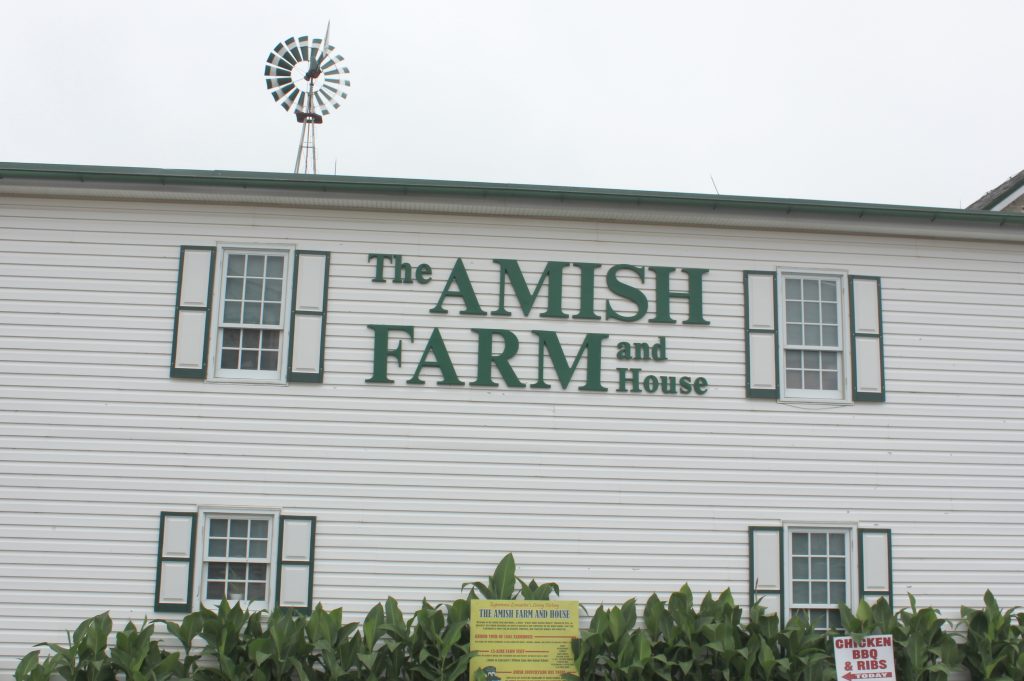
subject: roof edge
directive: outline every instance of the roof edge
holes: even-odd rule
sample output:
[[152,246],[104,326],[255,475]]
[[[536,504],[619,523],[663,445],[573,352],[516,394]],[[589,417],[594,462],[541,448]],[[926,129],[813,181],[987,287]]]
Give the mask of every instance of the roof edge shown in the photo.
[[306,175],[244,171],[201,170],[0,162],[0,182],[44,180],[78,183],[252,189],[339,194],[353,191],[405,196],[426,195],[474,198],[520,198],[556,200],[562,202],[580,201],[669,207],[728,208],[755,210],[783,210],[787,212],[842,214],[857,217],[878,217],[1024,225],[1024,214],[1010,214],[986,210],[945,208],[834,201],[597,188],[351,176]]

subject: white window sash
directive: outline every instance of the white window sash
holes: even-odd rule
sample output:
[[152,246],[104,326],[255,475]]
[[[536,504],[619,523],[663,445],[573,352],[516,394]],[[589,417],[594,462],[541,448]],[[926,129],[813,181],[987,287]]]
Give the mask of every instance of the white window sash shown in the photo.
[[[209,371],[209,380],[217,380],[285,384],[285,380],[290,342],[288,327],[291,311],[293,276],[294,247],[273,245],[218,244],[216,265],[219,269],[216,288],[214,292],[212,312],[214,323],[210,332],[216,335],[210,344]],[[227,259],[229,254],[276,255],[283,256],[281,316],[278,325],[231,323],[223,323],[224,296],[227,284]],[[220,363],[223,346],[223,329],[280,330],[278,370],[242,369],[220,369]]]
[[236,510],[218,509],[199,510],[200,535],[197,544],[197,555],[194,578],[195,590],[193,595],[195,602],[214,609],[219,605],[220,599],[206,599],[206,567],[208,563],[263,563],[262,559],[249,561],[237,558],[219,557],[212,558],[208,555],[209,529],[210,521],[214,519],[229,519],[264,520],[268,522],[268,540],[266,561],[267,567],[267,584],[264,599],[255,601],[227,600],[232,605],[238,603],[251,609],[269,609],[275,601],[275,590],[277,573],[278,530],[280,514],[278,511],[268,511],[249,509]]
[[[779,325],[781,334],[779,345],[779,393],[781,401],[790,400],[828,402],[849,401],[850,376],[851,368],[845,340],[847,307],[846,301],[848,280],[845,273],[818,271],[779,270],[777,276]],[[789,341],[785,290],[786,280],[795,278],[800,279],[814,279],[820,281],[834,281],[837,285],[837,342],[836,346],[816,345],[798,345]],[[786,350],[795,351],[807,351],[828,352],[837,354],[838,377],[836,390],[810,389],[797,389],[787,388],[787,377]]]

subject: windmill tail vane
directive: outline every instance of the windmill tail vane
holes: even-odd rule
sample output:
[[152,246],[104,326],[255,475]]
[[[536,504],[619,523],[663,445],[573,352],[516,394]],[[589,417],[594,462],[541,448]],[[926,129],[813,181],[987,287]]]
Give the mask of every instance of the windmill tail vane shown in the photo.
[[343,63],[344,59],[329,42],[329,22],[323,39],[306,36],[291,37],[278,44],[268,55],[264,71],[267,87],[276,102],[287,111],[294,114],[302,129],[295,165],[294,173],[317,173],[317,162],[315,126],[323,123],[324,117],[339,108],[348,95],[347,91],[351,84],[347,77],[350,71]]

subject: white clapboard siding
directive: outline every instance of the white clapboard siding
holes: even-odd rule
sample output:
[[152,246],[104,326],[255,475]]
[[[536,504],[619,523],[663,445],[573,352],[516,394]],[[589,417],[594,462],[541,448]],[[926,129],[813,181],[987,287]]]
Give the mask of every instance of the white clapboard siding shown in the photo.
[[[317,518],[313,598],[356,618],[390,594],[407,607],[459,597],[461,583],[485,577],[506,552],[515,552],[521,576],[559,582],[563,596],[593,605],[672,591],[687,581],[696,592],[731,588],[743,605],[748,599],[748,528],[814,522],[892,530],[893,584],[898,606],[908,592],[952,616],[991,588],[1004,606],[1024,604],[1019,565],[1024,564],[1024,287],[1021,243],[699,225],[677,225],[159,202],[4,197],[0,210],[0,675],[41,640],[59,641],[82,619],[108,609],[116,619],[152,617],[159,513],[213,506],[248,507]],[[168,378],[180,245],[250,244],[330,253],[323,384],[260,385]],[[780,267],[881,277],[886,401],[816,410],[745,397],[743,271],[773,271]],[[531,287],[548,261],[615,263],[704,268],[705,326],[544,319],[545,294],[525,319],[508,291],[509,317],[459,315],[459,300],[449,298],[447,315],[430,314],[456,257],[462,257],[484,309],[497,307],[499,284],[494,258],[516,259]],[[549,368],[550,390],[436,386],[437,371],[424,370],[424,387],[405,384],[433,327],[441,328],[461,379],[476,379],[476,328],[511,329],[522,344],[512,366],[527,384],[536,378],[536,329],[556,331],[570,353],[587,333],[607,333],[602,378],[611,391],[599,394],[560,389]],[[621,362],[659,374],[706,376],[712,388],[705,397],[615,393],[614,344],[668,337],[666,362]],[[369,324],[408,324],[416,328],[393,385],[369,385],[373,340]],[[394,253],[434,268],[430,285],[375,283],[367,253]],[[572,315],[580,285],[571,266],[566,272],[565,307]],[[685,302],[673,302],[673,315],[685,319]]]

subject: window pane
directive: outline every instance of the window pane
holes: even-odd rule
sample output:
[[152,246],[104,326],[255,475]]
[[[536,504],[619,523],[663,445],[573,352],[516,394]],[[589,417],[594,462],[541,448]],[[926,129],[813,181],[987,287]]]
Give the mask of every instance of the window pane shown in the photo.
[[260,601],[265,600],[265,593],[266,585],[262,582],[255,583],[250,583],[249,586],[248,600],[253,601]]
[[793,586],[794,590],[794,602],[799,603],[805,603],[809,602],[809,582],[794,582]]
[[235,369],[238,367],[239,359],[239,352],[236,350],[226,350],[222,352],[221,368],[226,369]]
[[830,585],[830,602],[833,604],[844,604],[846,592],[845,583],[841,582],[832,582]]
[[243,278],[229,277],[227,280],[225,295],[225,299],[240,300],[242,297]]
[[267,542],[263,540],[251,540],[249,546],[249,557],[254,558],[265,558],[267,553]]
[[821,386],[823,390],[838,390],[838,373],[834,372],[826,372],[822,374],[822,384]]
[[249,564],[249,573],[248,578],[252,581],[265,581],[267,572],[267,564]]
[[815,629],[820,630],[827,628],[828,624],[827,611],[819,610],[809,611],[810,618],[809,616],[810,623]]
[[208,554],[212,557],[224,557],[226,554],[226,540],[222,539],[210,539],[209,543]]
[[245,329],[242,335],[242,347],[247,348],[258,348],[260,340],[260,331],[252,329]]
[[833,579],[845,579],[845,564],[846,562],[844,558],[830,558],[830,577]]
[[804,340],[804,344],[814,346],[821,345],[821,338],[820,327],[816,325],[811,325],[809,326],[805,326]]
[[261,296],[263,284],[261,279],[247,279],[245,283],[245,300],[261,300]]
[[210,519],[210,536],[225,537],[227,536],[228,520],[226,519]]
[[793,554],[806,555],[808,554],[808,534],[803,532],[793,533]]
[[226,302],[224,306],[224,323],[240,323],[241,319],[241,303],[235,302]]
[[281,305],[278,303],[265,303],[263,306],[263,324],[275,325],[280,323],[280,319]]
[[786,370],[786,387],[793,389],[802,389],[802,372],[798,370]]
[[788,299],[799,299],[801,295],[801,287],[799,279],[790,278],[785,280],[785,297]]
[[278,367],[278,353],[275,351],[265,351],[260,354],[260,370],[269,371],[276,371]]
[[798,345],[803,345],[803,327],[799,324],[790,324],[788,323],[786,327],[787,331],[787,343]]
[[[238,348],[239,346],[241,335],[240,329],[235,328],[223,329],[223,339],[222,343],[224,347]],[[226,523],[226,519],[221,521],[213,521],[216,522],[222,522]]]
[[831,533],[829,536],[829,545],[830,543],[829,553],[832,555],[845,556],[845,536],[841,533]]
[[244,600],[245,596],[245,582],[229,582],[227,589],[227,598],[230,600]]
[[279,348],[280,331],[267,330],[263,332],[263,348],[271,350]]
[[268,256],[266,266],[267,264],[266,276],[271,277],[277,277],[279,278],[283,276],[283,266],[284,260],[283,256]]
[[259,353],[256,351],[243,351],[241,358],[241,364],[240,368],[246,370],[253,370],[257,369],[258,363],[258,357]]
[[208,566],[208,578],[214,580],[223,580],[226,575],[226,564],[222,563],[210,563]]
[[253,302],[255,303],[245,303],[244,308],[243,322],[246,324],[260,324],[260,318],[261,304]]
[[820,313],[819,304],[815,302],[808,302],[803,304],[804,312],[804,321],[814,323],[820,322]]
[[805,387],[806,389],[815,390],[821,389],[819,375],[816,371],[804,372]]
[[821,344],[825,346],[835,347],[838,346],[838,326],[824,325],[821,327],[822,335],[822,339]]
[[805,300],[819,300],[819,282],[816,280],[805,279],[803,282],[803,296]]
[[786,303],[786,318],[787,322],[800,322],[803,318],[801,313],[802,307],[800,302],[793,302],[791,301]]
[[810,535],[811,539],[811,552],[815,555],[823,555],[827,554],[827,535],[823,533],[814,533]]
[[837,314],[838,306],[835,304],[822,304],[822,321],[833,324],[837,323]]
[[246,273],[249,277],[262,277],[264,272],[264,266],[265,256],[253,255],[248,255],[248,265]]
[[805,368],[814,369],[819,369],[820,353],[811,351],[808,351],[803,353]]
[[231,276],[239,276],[244,274],[245,255],[233,254],[228,256],[227,274]]
[[231,580],[244,580],[246,575],[246,564],[232,563],[228,567],[228,578]]
[[264,300],[271,301],[280,302],[282,298],[282,281],[279,279],[267,279],[265,283],[264,296]]
[[828,613],[828,627],[834,630],[841,630],[841,616],[838,610],[829,610]]
[[248,520],[244,519],[231,519],[230,524],[230,537],[239,537],[243,538],[248,536]]
[[234,539],[230,541],[229,548],[229,557],[236,558],[246,558],[246,541],[243,539]]
[[814,557],[810,559],[811,565],[811,577],[815,579],[828,579],[827,569],[828,569],[827,559],[825,558]]
[[811,603],[818,604],[828,604],[828,582],[818,582],[816,581],[811,583]]
[[252,520],[250,523],[250,536],[257,538],[266,538],[269,524],[267,520]]
[[807,557],[793,557],[792,561],[793,577],[795,579],[805,579],[809,578],[809,570]]
[[220,600],[224,598],[225,594],[225,583],[222,581],[209,581],[207,584],[207,589],[206,598]]
[[785,363],[787,368],[800,368],[802,365],[802,355],[801,351],[787,350],[785,354]]
[[827,301],[837,301],[837,283],[833,281],[821,281],[821,299]]
[[822,368],[826,370],[837,370],[838,353],[830,352],[821,352],[822,364]]

